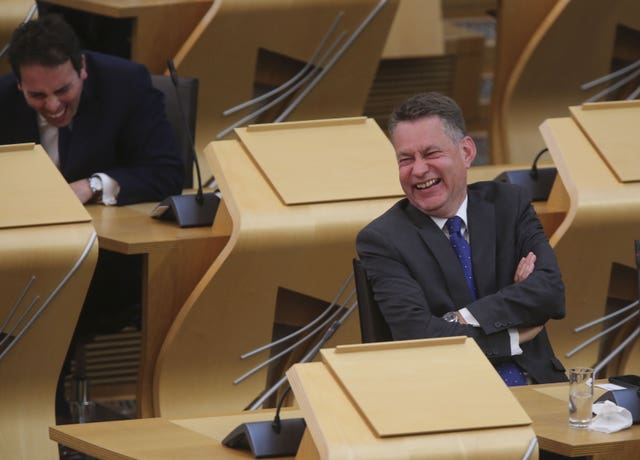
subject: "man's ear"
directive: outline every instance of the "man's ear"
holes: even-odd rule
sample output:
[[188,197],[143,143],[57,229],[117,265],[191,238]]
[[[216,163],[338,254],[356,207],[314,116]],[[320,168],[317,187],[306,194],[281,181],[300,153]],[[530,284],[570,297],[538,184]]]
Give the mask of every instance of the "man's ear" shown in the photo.
[[460,142],[461,153],[462,155],[463,161],[466,167],[469,168],[473,162],[475,158],[477,153],[477,149],[474,140],[469,136],[465,136]]

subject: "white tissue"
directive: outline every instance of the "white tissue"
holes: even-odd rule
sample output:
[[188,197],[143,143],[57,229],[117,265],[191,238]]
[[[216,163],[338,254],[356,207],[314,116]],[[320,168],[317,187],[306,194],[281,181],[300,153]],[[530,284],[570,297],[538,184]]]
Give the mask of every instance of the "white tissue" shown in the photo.
[[592,420],[588,428],[592,430],[607,433],[613,433],[630,427],[633,421],[631,412],[623,407],[621,407],[608,400],[601,403],[594,403],[592,410],[596,415]]

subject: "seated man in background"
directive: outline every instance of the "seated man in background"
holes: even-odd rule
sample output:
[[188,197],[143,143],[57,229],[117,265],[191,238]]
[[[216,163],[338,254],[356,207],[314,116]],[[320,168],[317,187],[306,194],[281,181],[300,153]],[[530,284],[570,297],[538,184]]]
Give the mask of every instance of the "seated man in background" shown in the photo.
[[463,116],[459,107],[452,99],[436,93],[425,93],[410,98],[390,116],[389,133],[396,152],[401,184],[406,197],[364,228],[357,237],[357,251],[369,278],[375,298],[395,340],[465,335],[473,337],[508,385],[565,381],[564,367],[554,355],[544,327],[547,320],[565,317],[564,287],[557,261],[524,189],[503,183],[483,182],[467,185],[467,171],[476,156],[475,142],[466,134]]
[[149,73],[143,66],[123,59],[92,52],[82,52],[74,32],[58,15],[49,15],[22,25],[13,33],[8,52],[13,73],[0,77],[0,144],[35,142],[41,144],[62,173],[81,202],[99,202],[109,205],[161,200],[167,196],[181,193],[184,176],[181,157],[170,125],[165,115],[162,93],[152,87]]
[[[0,144],[32,142],[41,144],[82,203],[101,203],[107,205],[125,205],[138,202],[157,201],[181,192],[184,176],[182,161],[171,126],[166,118],[162,93],[152,87],[149,73],[144,66],[122,59],[88,51],[82,52],[75,32],[58,15],[47,15],[18,27],[12,36],[8,54],[13,73],[0,77]],[[100,333],[115,332],[139,319],[141,291],[141,261],[139,257],[127,256],[100,250],[98,262],[74,336],[70,350],[71,356],[76,342]],[[59,387],[58,410],[63,412],[67,407],[61,407],[61,391]],[[46,199],[47,190],[42,190],[42,197]]]

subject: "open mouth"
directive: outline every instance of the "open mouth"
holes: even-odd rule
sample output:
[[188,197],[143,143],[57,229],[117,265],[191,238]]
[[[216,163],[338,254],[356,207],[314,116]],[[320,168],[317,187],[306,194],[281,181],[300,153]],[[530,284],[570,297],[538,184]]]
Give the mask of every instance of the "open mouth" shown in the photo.
[[416,184],[416,188],[420,190],[424,190],[432,187],[440,183],[442,179],[436,178],[434,178],[420,184]]
[[65,115],[66,111],[66,107],[62,107],[59,111],[53,114],[49,113],[46,114],[45,118],[52,121],[56,121],[60,119]]

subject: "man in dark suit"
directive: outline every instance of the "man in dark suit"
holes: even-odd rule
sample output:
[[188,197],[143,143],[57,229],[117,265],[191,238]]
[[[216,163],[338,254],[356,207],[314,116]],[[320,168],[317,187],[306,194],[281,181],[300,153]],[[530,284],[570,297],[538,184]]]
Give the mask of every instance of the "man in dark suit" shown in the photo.
[[544,327],[545,321],[564,317],[564,287],[555,256],[524,190],[518,187],[494,182],[485,182],[467,185],[467,171],[476,156],[475,142],[466,134],[462,113],[454,100],[436,93],[427,93],[411,97],[391,115],[389,131],[398,161],[400,181],[406,197],[364,228],[357,237],[357,251],[369,278],[376,299],[395,340],[464,335],[473,337],[508,385],[565,381],[564,367],[554,355]]
[[58,16],[48,15],[19,27],[13,34],[8,53],[13,72],[0,78],[0,144],[31,142],[41,143],[82,203],[94,201],[122,205],[146,201],[156,201],[181,192],[184,176],[181,157],[170,125],[165,115],[162,93],[152,87],[149,73],[142,65],[118,58],[91,52],[81,52],[78,41],[72,29]]

